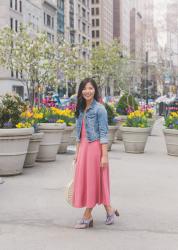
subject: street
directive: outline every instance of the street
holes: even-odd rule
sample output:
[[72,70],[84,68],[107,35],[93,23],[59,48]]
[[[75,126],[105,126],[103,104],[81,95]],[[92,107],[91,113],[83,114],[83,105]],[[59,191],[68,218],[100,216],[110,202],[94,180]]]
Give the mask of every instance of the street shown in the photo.
[[81,230],[74,229],[75,222],[82,216],[82,209],[76,209],[69,206],[64,199],[64,191],[66,183],[70,180],[72,172],[71,167],[74,151],[74,147],[70,147],[68,154],[58,155],[56,162],[42,163],[36,163],[35,167],[24,170],[23,174],[18,176],[3,178],[4,183],[0,185],[0,250],[84,250],[82,249],[103,250],[178,250],[178,158],[167,155],[166,148],[162,131],[162,118],[157,121],[149,138],[147,144],[146,149],[144,154],[129,154],[124,152],[123,142],[118,141],[112,146],[112,150],[109,154],[110,162],[111,194],[112,205],[120,211],[120,217],[115,219],[115,224],[111,226],[104,225],[105,217],[105,212],[102,206],[97,206],[93,212],[94,224],[93,229]]

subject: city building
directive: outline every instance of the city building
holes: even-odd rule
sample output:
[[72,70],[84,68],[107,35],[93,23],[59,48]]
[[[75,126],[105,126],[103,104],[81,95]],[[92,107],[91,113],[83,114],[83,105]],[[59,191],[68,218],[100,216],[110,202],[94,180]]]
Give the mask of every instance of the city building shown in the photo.
[[94,47],[98,45],[99,45],[100,42],[108,43],[108,44],[112,42],[113,40],[113,0],[91,0],[91,12],[92,40],[92,46]]
[[124,46],[126,54],[128,57],[130,54],[130,0],[113,0],[113,35],[114,39],[116,39]]

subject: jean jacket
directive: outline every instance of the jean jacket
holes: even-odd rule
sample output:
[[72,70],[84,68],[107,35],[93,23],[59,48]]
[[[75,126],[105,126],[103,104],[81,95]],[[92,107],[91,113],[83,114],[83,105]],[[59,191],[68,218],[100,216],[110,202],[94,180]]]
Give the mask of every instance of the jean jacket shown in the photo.
[[92,104],[89,107],[86,112],[81,112],[80,111],[79,116],[76,120],[76,128],[77,142],[80,142],[81,131],[82,125],[82,121],[84,118],[84,122],[86,131],[87,140],[90,142],[92,142],[96,140],[100,140],[100,143],[103,144],[107,144],[108,142],[107,133],[108,135],[108,121],[107,112],[104,106],[96,101],[97,100],[93,100]]

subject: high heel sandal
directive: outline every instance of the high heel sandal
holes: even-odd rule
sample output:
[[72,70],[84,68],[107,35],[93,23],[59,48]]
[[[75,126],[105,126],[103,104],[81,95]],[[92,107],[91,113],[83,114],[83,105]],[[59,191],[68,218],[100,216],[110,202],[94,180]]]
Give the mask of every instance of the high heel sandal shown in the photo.
[[93,227],[93,218],[87,219],[82,218],[75,226],[76,229],[84,229],[88,228]]
[[117,216],[118,217],[120,215],[117,209],[115,210],[114,210],[112,214],[109,214],[107,213],[105,224],[108,225],[114,224],[114,217]]

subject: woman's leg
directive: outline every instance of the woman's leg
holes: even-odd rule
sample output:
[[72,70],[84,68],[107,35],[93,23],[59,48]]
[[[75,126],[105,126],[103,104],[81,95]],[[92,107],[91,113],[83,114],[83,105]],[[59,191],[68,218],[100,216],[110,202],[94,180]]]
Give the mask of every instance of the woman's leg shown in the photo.
[[84,212],[83,218],[88,219],[90,219],[92,217],[92,213],[91,215],[93,208],[86,208]]
[[107,214],[111,214],[115,211],[114,210],[111,206],[112,205],[104,205],[105,209]]

